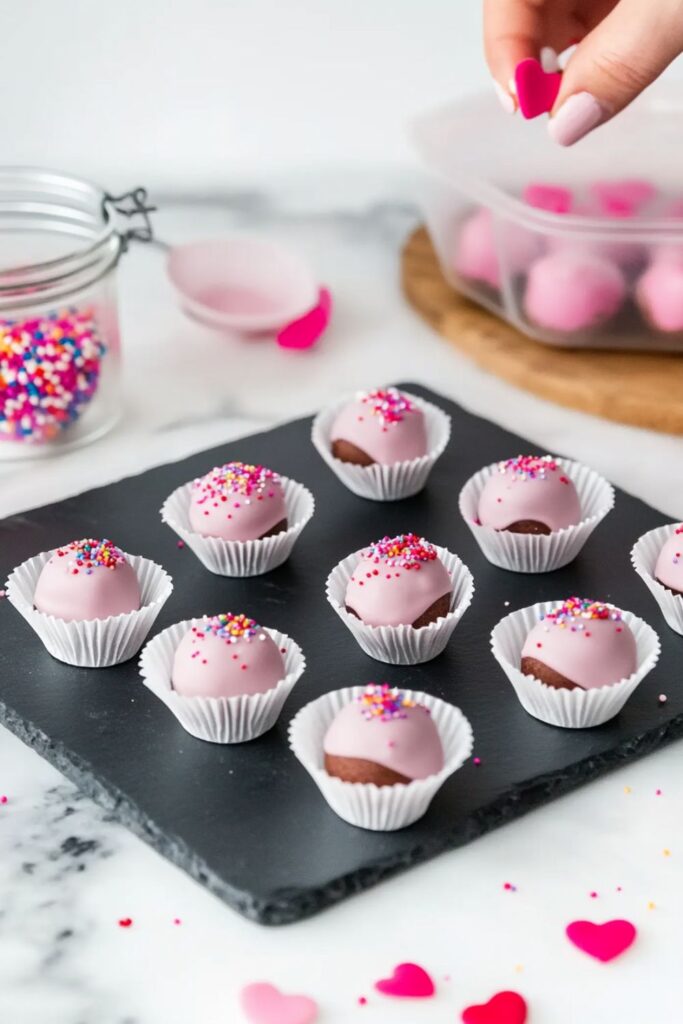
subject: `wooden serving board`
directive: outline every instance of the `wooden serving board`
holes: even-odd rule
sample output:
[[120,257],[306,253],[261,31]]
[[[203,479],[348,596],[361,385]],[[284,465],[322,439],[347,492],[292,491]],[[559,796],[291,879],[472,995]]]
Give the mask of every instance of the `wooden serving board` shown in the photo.
[[469,355],[478,365],[517,386],[561,405],[627,424],[673,434],[683,434],[683,357],[677,354],[633,352],[608,352],[555,348],[532,340],[504,321],[456,292],[444,279],[426,229],[420,227],[410,235],[401,254],[402,285],[405,295],[419,314],[450,342]]

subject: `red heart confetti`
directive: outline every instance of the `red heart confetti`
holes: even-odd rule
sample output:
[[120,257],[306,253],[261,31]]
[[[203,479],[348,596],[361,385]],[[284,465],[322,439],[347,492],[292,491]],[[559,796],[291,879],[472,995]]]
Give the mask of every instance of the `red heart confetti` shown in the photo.
[[375,983],[375,989],[383,994],[403,998],[428,998],[433,996],[435,992],[435,985],[429,974],[419,965],[412,963],[401,963],[394,968],[393,975],[389,978],[381,979]]
[[566,928],[566,934],[570,941],[579,949],[604,963],[611,961],[626,951],[633,943],[637,934],[635,926],[627,920],[616,919],[602,924],[596,924],[590,921],[580,920],[570,923]]
[[254,983],[243,988],[240,994],[240,999],[243,1011],[250,1024],[312,1024],[318,1018],[318,1006],[314,1000],[305,995],[287,995],[279,991],[274,985],[267,983]]
[[128,928],[133,924],[133,920],[129,917],[123,918],[118,921],[119,926],[123,928]]
[[469,1006],[462,1013],[463,1024],[524,1024],[527,1018],[527,1005],[522,996],[513,991],[505,991],[495,994],[486,1004]]
[[514,76],[518,105],[524,118],[531,119],[551,110],[559,93],[562,77],[561,73],[557,72],[546,73],[539,62],[532,58],[527,58],[517,65]]

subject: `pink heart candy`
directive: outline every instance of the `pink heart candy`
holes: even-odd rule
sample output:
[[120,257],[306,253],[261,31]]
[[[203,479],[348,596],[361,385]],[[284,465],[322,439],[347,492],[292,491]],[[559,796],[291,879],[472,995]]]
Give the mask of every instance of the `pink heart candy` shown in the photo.
[[495,994],[486,1004],[470,1006],[462,1012],[462,1024],[524,1024],[527,1018],[527,1005],[522,996],[513,991],[505,991]]
[[616,958],[628,949],[635,940],[637,933],[635,926],[629,921],[617,919],[600,924],[582,920],[571,922],[566,929],[567,937],[575,946],[589,955],[603,962],[608,962]]
[[419,965],[412,963],[403,963],[396,966],[391,977],[377,981],[374,986],[376,990],[386,995],[405,998],[427,998],[433,996],[435,992],[434,982],[428,973]]
[[531,183],[524,189],[523,200],[529,205],[536,208],[559,214],[571,212],[573,201],[573,195],[570,189],[559,186]]
[[545,72],[539,62],[532,58],[527,58],[517,65],[514,76],[518,105],[524,118],[531,119],[551,110],[559,93],[562,77],[560,72]]
[[318,1015],[318,1007],[315,1001],[304,995],[285,995],[270,983],[254,983],[244,987],[240,994],[242,1008],[250,1024],[313,1024]]
[[288,324],[277,333],[277,342],[280,347],[300,350],[311,347],[325,331],[331,318],[332,300],[330,291],[325,288],[320,288],[317,305],[302,316]]

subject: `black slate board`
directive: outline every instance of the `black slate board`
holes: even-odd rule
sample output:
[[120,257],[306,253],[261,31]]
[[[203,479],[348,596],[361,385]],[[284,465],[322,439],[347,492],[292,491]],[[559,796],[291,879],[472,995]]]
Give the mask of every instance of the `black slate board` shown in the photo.
[[[271,925],[300,919],[444,850],[461,845],[617,765],[648,752],[683,733],[683,690],[677,684],[683,641],[666,627],[651,596],[630,567],[629,551],[637,536],[667,520],[641,502],[619,491],[616,506],[572,566],[545,576],[516,576],[488,565],[456,510],[459,487],[478,467],[536,447],[416,385],[403,385],[445,408],[453,418],[452,440],[421,495],[399,503],[372,503],[355,497],[342,486],[310,446],[310,419],[300,420],[0,523],[0,580],[24,558],[82,536],[110,536],[125,550],[153,558],[174,575],[175,589],[155,629],[192,616],[226,610],[242,611],[297,638],[306,653],[309,668],[289,699],[279,723],[265,738],[235,748],[215,746],[191,738],[139,680],[136,660],[109,670],[72,669],[51,659],[10,604],[1,604],[0,719],[131,829],[243,915]],[[302,704],[332,688],[382,679],[438,695],[460,706],[472,722],[480,766],[469,763],[444,785],[423,821],[395,834],[369,833],[346,825],[329,810],[309,776],[288,751],[286,724]],[[488,634],[498,619],[510,609],[575,593],[611,601],[645,618],[657,628],[663,640],[661,660],[616,720],[596,729],[572,732],[546,726],[526,715],[489,651]],[[413,530],[459,553],[475,575],[476,596],[444,655],[426,665],[411,668],[382,666],[363,654],[324,599],[324,579],[335,562],[378,536]],[[317,510],[287,565],[266,576],[242,581],[213,577],[160,521],[158,510],[172,488],[231,458],[264,463],[306,484],[316,496]],[[669,693],[666,705],[657,703],[660,691]]]

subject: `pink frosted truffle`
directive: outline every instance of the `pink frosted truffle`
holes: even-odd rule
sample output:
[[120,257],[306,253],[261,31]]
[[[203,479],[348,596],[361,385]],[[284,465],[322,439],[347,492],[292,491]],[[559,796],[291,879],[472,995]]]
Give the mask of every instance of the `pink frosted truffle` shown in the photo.
[[520,456],[500,462],[485,483],[480,496],[478,508],[479,523],[497,530],[521,533],[550,533],[580,523],[582,515],[579,497],[574,484],[560,464],[550,456]]
[[342,461],[363,465],[379,464],[388,465],[421,457],[428,453],[427,428],[423,411],[412,399],[394,387],[361,392],[354,401],[346,405],[339,413],[333,423],[330,436],[333,455]]
[[439,558],[434,546],[419,536],[411,533],[383,539],[371,545],[363,554],[348,582],[345,598],[346,609],[370,626],[387,626],[410,625],[420,629],[448,613],[453,585],[449,572]]
[[279,475],[262,466],[239,462],[230,462],[213,470],[192,483],[189,517],[191,529],[202,536],[215,537],[228,541],[247,541],[278,533],[287,528],[287,515],[283,488]]
[[622,273],[614,264],[591,252],[568,249],[552,253],[535,262],[529,270],[524,298],[524,307],[529,319],[540,327],[564,333],[570,333],[593,327],[607,321],[617,313],[625,300],[626,286]]
[[650,324],[658,330],[667,333],[683,332],[683,253],[667,251],[655,260],[638,281],[636,288],[636,296],[639,307]]
[[497,290],[501,284],[499,248],[509,273],[515,275],[524,272],[530,264],[540,253],[541,243],[536,235],[516,224],[507,224],[500,229],[500,241],[497,237],[492,212],[487,208],[482,207],[467,218],[460,230],[454,264],[454,270],[465,279],[482,282]]
[[588,690],[614,684],[630,676],[637,669],[637,650],[635,638],[619,610],[603,603],[572,597],[544,616],[530,632],[522,649],[522,671],[555,688]]
[[683,594],[683,525],[679,525],[674,528],[672,533],[661,549],[655,567],[655,578],[664,586],[675,593]]
[[328,729],[323,741],[325,768],[328,773],[344,781],[380,785],[405,784],[437,774],[444,766],[444,752],[437,728],[427,708],[408,699],[404,692],[384,684],[368,684],[362,694],[338,712]]
[[109,540],[82,539],[55,550],[40,573],[34,593],[34,606],[38,611],[66,621],[79,621],[101,619],[138,610],[141,603],[140,587],[135,571],[122,551]]
[[227,613],[196,620],[180,642],[175,652],[171,676],[173,689],[183,697],[231,697],[263,693],[275,687],[286,675],[282,653],[270,635],[253,620],[242,614]]

